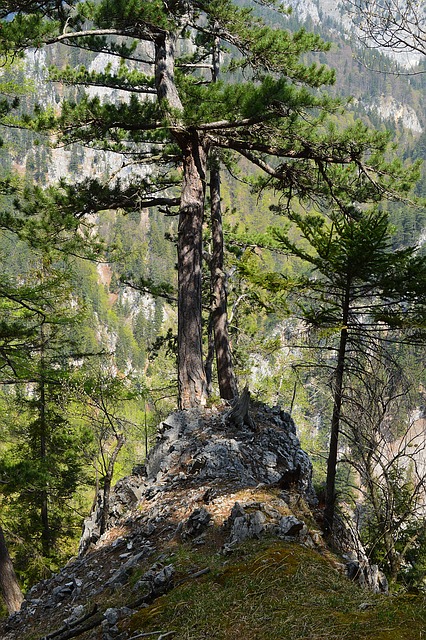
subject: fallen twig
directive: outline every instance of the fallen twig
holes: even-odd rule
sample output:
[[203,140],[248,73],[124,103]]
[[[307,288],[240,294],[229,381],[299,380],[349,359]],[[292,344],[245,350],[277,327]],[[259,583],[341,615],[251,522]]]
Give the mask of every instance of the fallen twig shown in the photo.
[[[74,638],[95,627],[100,625],[103,619],[103,612],[94,618],[98,608],[96,604],[93,609],[88,614],[49,634],[39,640],[67,640]],[[206,567],[198,571],[183,578],[172,586],[174,588],[190,580],[195,579],[210,572],[210,568]],[[151,604],[159,594],[151,592],[130,605],[132,609],[138,608],[142,604]],[[175,631],[169,631],[164,633],[160,631],[142,633],[130,639],[135,640],[139,638],[147,637],[160,634],[156,640],[162,640],[176,633]],[[90,618],[93,618],[87,624],[80,626],[79,625]]]
[[81,617],[75,620],[68,623],[59,629],[44,636],[41,640],[50,640],[75,627],[76,627],[88,619],[95,615],[98,609],[98,605],[96,603],[92,609]]
[[[59,630],[54,632],[54,635],[50,634],[40,639],[42,640],[51,640],[51,638],[55,638],[55,640],[68,640],[74,638],[95,627],[100,625],[103,619],[103,614],[100,614],[93,619],[94,612],[89,616],[93,618],[86,624],[78,627],[74,626],[73,628],[67,627],[63,627]],[[87,620],[87,615],[82,619]],[[81,621],[76,624],[80,624]]]
[[157,640],[161,640],[167,637],[176,633],[175,631],[164,632],[160,631],[154,631],[150,632],[145,632],[132,637],[128,640],[136,640],[142,638],[148,637],[154,635],[160,634]]

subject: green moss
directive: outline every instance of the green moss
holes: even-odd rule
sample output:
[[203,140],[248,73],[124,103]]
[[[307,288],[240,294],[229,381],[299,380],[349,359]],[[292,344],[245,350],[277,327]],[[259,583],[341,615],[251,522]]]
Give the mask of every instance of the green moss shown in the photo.
[[[245,637],[254,640],[361,640],[420,640],[426,626],[426,603],[424,598],[415,596],[390,597],[373,594],[361,589],[338,573],[328,558],[301,546],[281,542],[267,541],[246,543],[228,560],[215,556],[215,566],[210,573],[194,580],[189,580],[136,614],[129,620],[127,629],[133,632],[146,632],[155,629],[174,631],[176,640],[240,640]],[[187,567],[192,554],[188,549],[185,554],[179,554]]]

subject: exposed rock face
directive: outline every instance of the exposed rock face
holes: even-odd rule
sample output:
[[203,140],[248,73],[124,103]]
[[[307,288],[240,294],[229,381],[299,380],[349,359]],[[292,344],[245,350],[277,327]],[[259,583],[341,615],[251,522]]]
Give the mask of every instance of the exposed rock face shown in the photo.
[[[303,530],[306,535],[307,530],[305,524],[292,515],[288,516],[284,516],[276,509],[265,503],[248,503],[243,506],[237,502],[232,509],[229,518],[223,525],[229,528],[229,545],[234,545],[242,542],[247,539],[255,538],[259,539],[263,535],[267,533],[275,536],[279,538],[289,538],[298,537]],[[281,506],[286,506],[282,501]]]
[[[324,548],[321,534],[312,528],[311,507],[317,503],[311,480],[312,468],[308,456],[300,447],[293,420],[278,408],[251,407],[250,426],[237,426],[229,420],[229,410],[182,411],[170,415],[160,427],[156,445],[148,456],[146,466],[135,468],[134,474],[119,481],[111,494],[106,533],[100,536],[101,499],[93,514],[85,521],[79,556],[50,579],[34,586],[28,593],[21,613],[11,617],[0,632],[2,640],[21,640],[36,623],[49,619],[55,629],[86,625],[101,629],[103,640],[111,638],[128,639],[118,633],[120,621],[173,587],[175,570],[165,549],[182,542],[197,547],[205,544],[211,531],[222,555],[226,556],[245,540],[271,536],[279,539],[297,541],[312,548]],[[126,607],[87,611],[87,601],[96,602],[105,593],[127,593]],[[55,637],[62,640],[61,634],[55,632]]]
[[[143,497],[149,500],[173,487],[186,483],[200,485],[212,482],[230,485],[236,490],[246,487],[255,487],[261,483],[267,486],[273,484],[284,490],[294,489],[306,499],[309,504],[315,504],[316,498],[312,483],[312,467],[309,457],[301,448],[294,423],[290,416],[277,407],[271,408],[261,405],[252,411],[253,426],[237,426],[228,419],[229,412],[189,410],[173,413],[160,426],[157,437],[157,443],[148,456],[145,469],[135,469],[135,475],[119,481],[111,495],[108,527],[116,525],[125,514],[131,511]],[[99,539],[100,508],[101,500],[98,507],[85,522],[79,553],[84,554],[90,546]]]
[[310,502],[315,501],[315,494],[312,487],[312,468],[308,455],[301,449],[294,423],[290,416],[277,407],[270,409],[262,405],[253,412],[254,427],[241,426],[237,427],[227,421],[227,412],[211,416],[207,421],[204,415],[194,410],[172,414],[163,424],[158,436],[158,443],[149,456],[146,465],[148,478],[160,480],[167,476],[183,473],[202,482],[219,479],[230,480],[238,486],[255,486],[261,482],[266,484],[279,483],[284,475],[293,472],[298,475],[297,488]]

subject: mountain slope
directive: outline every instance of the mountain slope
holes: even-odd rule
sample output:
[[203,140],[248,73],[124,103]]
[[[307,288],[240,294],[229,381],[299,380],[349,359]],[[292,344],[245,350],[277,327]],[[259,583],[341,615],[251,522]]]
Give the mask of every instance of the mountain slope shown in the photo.
[[361,588],[345,576],[349,569],[364,581],[377,574],[348,550],[340,559],[329,551],[323,540],[314,517],[316,499],[312,489],[310,460],[300,448],[291,417],[277,409],[253,405],[248,425],[234,418],[229,409],[172,413],[163,423],[156,446],[147,459],[147,468],[136,468],[133,476],[118,482],[110,508],[107,531],[99,537],[99,508],[85,524],[81,553],[56,575],[30,589],[21,612],[8,619],[0,630],[2,640],[65,640],[76,637],[86,640],[127,640],[145,637],[201,640],[205,638],[295,639],[344,639],[420,640],[426,620],[426,601],[421,597],[390,598]]

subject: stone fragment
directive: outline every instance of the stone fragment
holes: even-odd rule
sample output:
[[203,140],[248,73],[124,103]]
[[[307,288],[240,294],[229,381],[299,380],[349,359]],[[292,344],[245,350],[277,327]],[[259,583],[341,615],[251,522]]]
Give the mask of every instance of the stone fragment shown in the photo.
[[285,516],[280,519],[279,525],[279,535],[286,537],[294,537],[298,535],[302,530],[304,526],[304,522],[299,520],[294,516]]
[[79,605],[75,607],[74,607],[71,612],[69,616],[64,620],[64,624],[65,626],[73,624],[76,621],[83,616],[85,612],[85,608],[84,605]]
[[172,585],[174,576],[175,570],[172,564],[167,565],[163,567],[158,563],[156,563],[148,570],[136,584],[134,588],[135,591],[142,592],[142,595],[155,597],[168,591]]
[[201,507],[194,510],[187,520],[183,524],[181,531],[181,535],[182,539],[186,539],[195,538],[201,535],[208,527],[212,519],[211,515],[205,508]]
[[128,581],[129,577],[134,571],[135,567],[146,554],[145,550],[143,550],[135,555],[131,557],[122,565],[118,569],[114,571],[111,577],[106,584],[109,586],[116,586],[125,584]]
[[264,513],[260,510],[256,510],[253,512],[248,512],[238,503],[235,504],[228,519],[225,524],[225,526],[230,528],[229,542],[232,544],[240,543],[247,539],[256,538],[260,538],[265,531],[265,526],[266,518]]
[[104,613],[104,617],[106,621],[107,621],[110,626],[115,625],[118,621],[120,616],[119,614],[119,610],[115,608],[108,608]]
[[361,587],[369,589],[376,593],[388,593],[389,587],[386,577],[377,565],[372,565],[366,560],[356,558],[354,553],[349,555],[353,556],[346,564],[346,571],[348,578],[358,583]]

